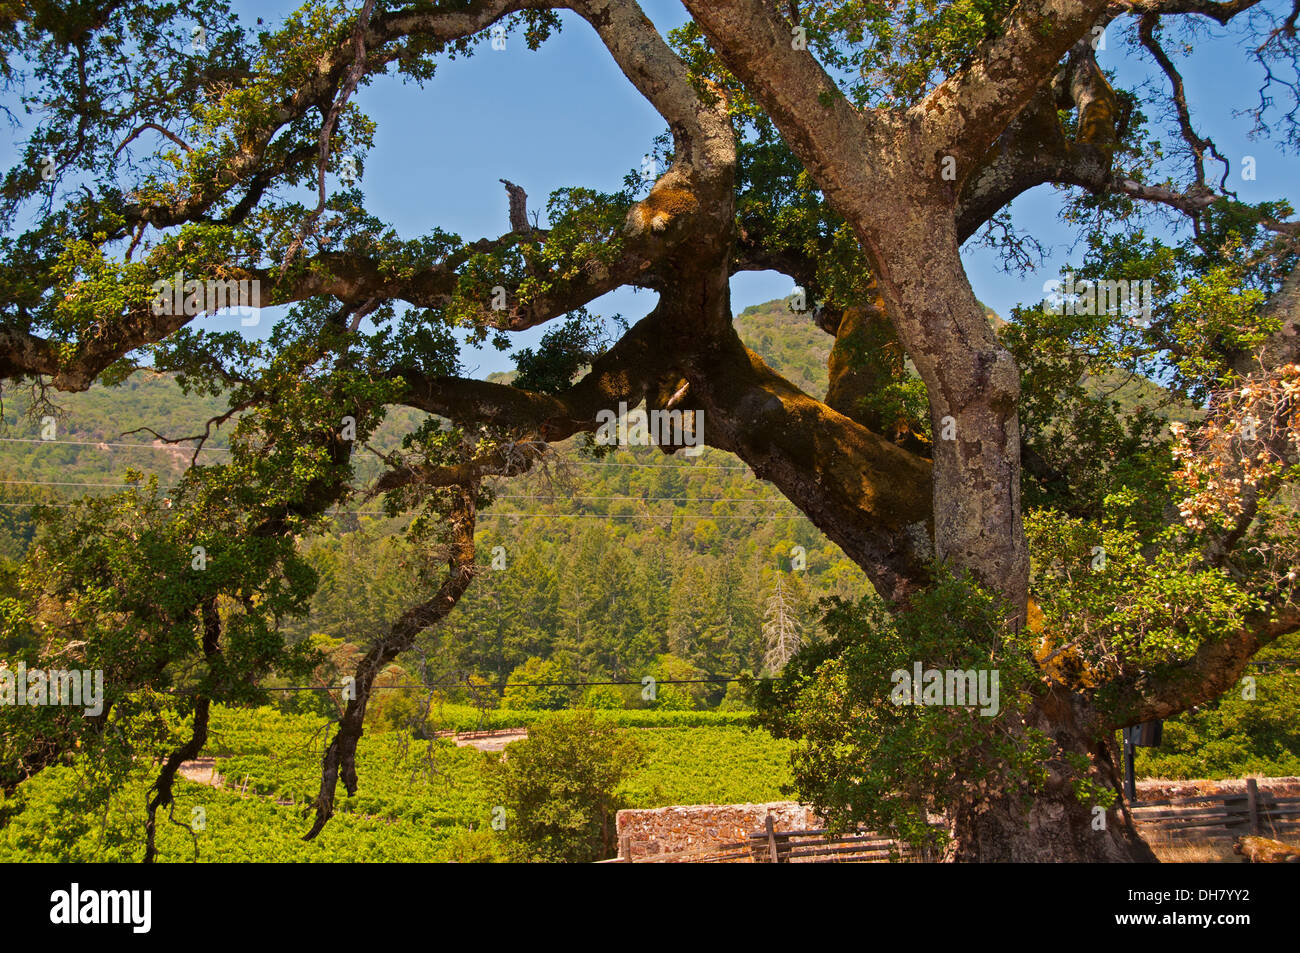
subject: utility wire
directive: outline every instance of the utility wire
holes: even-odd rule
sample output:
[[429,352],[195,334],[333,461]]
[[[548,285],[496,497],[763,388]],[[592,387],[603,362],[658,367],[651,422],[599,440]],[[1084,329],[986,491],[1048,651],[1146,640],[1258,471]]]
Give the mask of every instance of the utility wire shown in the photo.
[[[99,441],[48,440],[37,438],[0,438],[0,443],[23,443],[47,446],[88,446],[103,450],[112,449],[147,449],[172,452],[178,451],[189,452],[192,448],[176,444],[160,446],[152,443],[119,443]],[[218,452],[231,453],[228,448],[206,446],[199,449],[203,452]]]
[[[604,520],[629,519],[652,520],[736,520],[773,521],[791,519],[809,519],[803,513],[779,514],[756,513],[746,514],[694,514],[672,513],[650,514],[562,514],[503,512],[485,511],[477,514],[476,519],[480,521],[489,518],[538,519],[560,520],[567,519],[595,519]],[[45,506],[57,508],[72,508],[76,503],[0,502],[0,507],[28,507]],[[348,514],[360,516],[385,517],[389,515],[379,511],[345,511],[331,515],[338,516]]]
[[[143,488],[142,482],[132,483],[106,483],[43,481],[19,480],[0,480],[0,484],[5,485],[57,486],[88,487]],[[158,487],[162,489],[172,489],[175,487]]]
[[[125,449],[144,449],[171,452],[181,451],[188,452],[194,449],[180,444],[159,445],[151,443],[127,443],[96,441],[48,440],[37,438],[0,438],[0,443],[22,443],[46,446],[87,446],[102,450]],[[683,471],[702,470],[751,471],[748,465],[692,464],[660,464],[618,461],[580,461],[566,461],[565,465],[592,467],[626,467],[650,469],[663,469]],[[200,452],[231,453],[229,448],[203,446]]]
[[[406,683],[386,685],[373,684],[372,690],[420,689],[466,687],[473,689],[489,689],[502,690],[510,688],[615,686],[644,686],[646,682],[639,680],[552,681],[538,682],[506,682],[474,684],[465,679],[451,681],[443,680],[426,683]],[[727,684],[741,681],[747,677],[755,681],[776,681],[777,676],[713,676],[704,678],[686,679],[653,679],[655,685],[690,684]],[[335,691],[344,688],[341,684],[262,687],[262,691],[277,692],[316,691],[324,690]],[[1252,661],[1247,664],[1258,667],[1273,665],[1300,665],[1300,659]],[[193,694],[191,690],[167,690],[161,694]]]
[[[495,498],[500,499],[560,502],[572,500],[603,501],[674,502],[771,502],[776,503],[789,502],[787,498],[778,496],[761,498],[733,497],[696,498],[675,496],[663,497],[587,495],[560,496],[556,495],[515,494],[498,494]],[[132,488],[144,488],[143,481],[133,482],[81,482],[22,480],[0,480],[0,485],[91,487]],[[175,485],[158,487],[160,489],[175,489]]]
[[[409,683],[386,685],[372,684],[372,690],[419,689],[465,687],[476,689],[494,689],[503,690],[507,688],[617,686],[644,686],[648,683],[641,680],[606,680],[577,682],[567,681],[482,683],[475,684],[463,679],[451,681],[436,681],[429,683]],[[742,676],[719,676],[714,677],[691,679],[653,679],[655,685],[690,684],[722,684],[740,681]],[[335,691],[344,688],[341,684],[265,687],[259,690],[271,692],[286,692],[328,690]],[[168,690],[160,693],[178,695],[193,694],[193,690]],[[756,681],[774,681],[772,676],[754,677]]]

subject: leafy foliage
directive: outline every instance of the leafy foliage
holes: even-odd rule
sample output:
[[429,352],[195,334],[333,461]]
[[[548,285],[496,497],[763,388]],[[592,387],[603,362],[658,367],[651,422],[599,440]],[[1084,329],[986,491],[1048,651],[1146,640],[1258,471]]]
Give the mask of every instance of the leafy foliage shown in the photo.
[[644,756],[641,747],[608,724],[582,710],[558,715],[534,725],[527,740],[507,746],[507,754],[493,772],[494,787],[507,811],[506,839],[513,858],[549,862],[585,862],[609,856],[614,843],[614,818],[622,803],[615,789]]
[[[1051,749],[1050,740],[1022,722],[1036,674],[1028,657],[1028,634],[1009,628],[998,599],[967,582],[948,576],[904,613],[894,616],[872,599],[853,604],[837,601],[830,605],[824,623],[833,636],[832,643],[804,649],[791,660],[779,681],[758,687],[759,720],[776,735],[797,742],[793,761],[794,788],[812,802],[834,829],[848,829],[860,824],[916,844],[935,844],[943,835],[928,825],[928,814],[941,812],[973,790],[985,793],[1006,789],[1028,796],[1043,779],[1042,761]],[[921,703],[921,686],[912,687],[914,704],[901,703],[895,673],[913,674],[917,662],[925,670],[997,673],[997,706],[990,714],[974,704]]]

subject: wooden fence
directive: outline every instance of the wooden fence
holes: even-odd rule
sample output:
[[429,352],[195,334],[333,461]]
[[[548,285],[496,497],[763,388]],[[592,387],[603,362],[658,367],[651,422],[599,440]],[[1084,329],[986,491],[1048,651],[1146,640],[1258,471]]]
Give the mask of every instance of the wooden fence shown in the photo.
[[1130,807],[1133,817],[1143,835],[1190,842],[1229,841],[1245,835],[1257,835],[1285,841],[1300,838],[1300,797],[1278,797],[1259,789],[1255,779],[1246,779],[1246,790],[1239,794],[1225,794],[1140,802]]
[[745,840],[713,845],[704,848],[630,859],[630,844],[626,837],[620,845],[620,856],[611,862],[662,863],[788,863],[883,862],[920,859],[919,851],[909,845],[871,832],[853,832],[834,835],[823,829],[775,831],[773,819],[769,814],[764,830],[751,833]]
[[885,862],[918,859],[921,853],[910,845],[870,832],[857,832],[834,835],[823,829],[779,832],[775,831],[770,816],[765,830],[750,835],[749,844],[757,862],[783,863]]

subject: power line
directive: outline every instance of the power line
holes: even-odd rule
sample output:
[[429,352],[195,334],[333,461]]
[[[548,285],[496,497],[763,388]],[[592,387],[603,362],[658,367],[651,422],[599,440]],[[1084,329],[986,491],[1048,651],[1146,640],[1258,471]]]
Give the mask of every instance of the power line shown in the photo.
[[675,513],[649,514],[557,514],[535,513],[501,513],[489,511],[478,514],[478,518],[498,517],[505,518],[573,519],[671,519],[716,520],[809,519],[803,513],[782,514],[762,514],[758,513],[744,514],[716,514],[698,515]]
[[634,467],[654,469],[693,470],[716,470],[751,471],[750,467],[746,465],[735,466],[727,465],[685,464],[681,465],[663,464],[649,464],[633,462],[599,461],[570,461],[573,465],[595,467]]
[[[486,511],[477,514],[476,519],[480,521],[490,518],[533,519],[562,520],[567,519],[588,519],[609,520],[628,519],[651,520],[733,520],[774,521],[791,519],[810,520],[804,513],[703,514],[668,513],[656,514],[561,514],[500,512]],[[73,508],[76,504],[70,503],[9,502],[0,502],[0,507],[32,507],[43,506],[55,508]],[[390,515],[379,511],[341,511],[327,515],[338,516],[345,515],[381,517]]]
[[[100,441],[46,440],[39,438],[0,438],[0,442],[33,444],[45,446],[87,446],[102,450],[115,449],[145,449],[170,452],[181,451],[188,452],[194,449],[180,444],[159,445],[155,443],[127,443]],[[617,461],[580,461],[566,461],[565,465],[592,467],[626,467],[652,469],[696,470],[751,471],[748,465],[694,464],[663,464]],[[200,452],[210,452],[231,453],[230,448],[205,446],[200,448]]]
[[724,497],[705,498],[673,497],[608,496],[600,495],[547,496],[537,495],[511,495],[501,494],[494,498],[499,499],[549,501],[553,502],[571,500],[606,501],[667,502],[745,502],[749,503],[760,502],[788,502],[787,498],[783,497],[750,498]]
[[[496,499],[547,502],[565,502],[578,500],[593,502],[666,502],[688,504],[725,502],[750,505],[757,504],[794,504],[785,497],[746,498],[742,497],[714,497],[710,498],[583,495],[567,496],[524,494],[501,494]],[[485,510],[476,515],[480,518],[531,518],[652,519],[671,518],[718,519],[787,518],[782,514],[712,514],[705,516],[690,516],[678,513],[575,514],[496,512]],[[143,489],[143,483],[81,482],[25,480],[0,480],[0,485],[122,488]],[[51,506],[67,508],[75,503],[43,503],[39,501],[1,502],[0,506]],[[338,510],[329,515],[388,516],[384,511]],[[802,518],[802,513],[789,514],[789,518]],[[162,486],[162,490],[176,489],[176,486]]]
[[[689,514],[674,512],[618,514],[532,513],[488,511],[476,513],[476,519],[500,518],[573,519],[657,519],[674,518],[697,519],[765,519],[808,518],[802,513],[784,514],[780,513],[716,514]],[[32,507],[45,506],[59,508],[71,508],[77,506],[75,502],[58,503],[37,501],[9,502],[0,502],[3,507]],[[388,513],[381,511],[361,511],[341,510],[325,514],[336,517],[347,515],[359,516],[388,517]],[[769,502],[763,500],[741,502]]]
[[[37,438],[0,438],[0,442],[32,444],[51,447],[58,446],[86,446],[105,451],[117,449],[142,449],[171,452],[192,452],[193,448],[178,444],[162,445],[151,443],[129,443],[94,441],[48,440]],[[746,465],[696,464],[661,464],[619,461],[580,461],[566,461],[563,465],[591,467],[622,467],[673,470],[682,472],[712,470],[752,472],[752,468]],[[229,448],[202,446],[198,452],[231,453]]]
[[[96,441],[48,440],[37,438],[0,438],[0,442],[7,443],[23,443],[47,446],[88,446],[103,450],[113,448],[147,449],[172,452],[178,451],[189,452],[194,449],[177,444],[160,446],[150,443],[116,443]],[[198,449],[202,452],[221,452],[228,453],[232,452],[227,448],[206,446]]]
[[[737,520],[756,519],[809,519],[806,515],[800,512],[786,514],[780,513],[714,514],[689,514],[677,512],[616,514],[582,513],[536,513],[502,512],[487,510],[476,513],[476,520],[491,518],[578,519],[648,519],[652,520],[673,519],[717,520],[733,519]],[[380,511],[338,511],[328,515],[337,516],[345,515],[386,517],[390,514]],[[12,504],[16,505],[40,505],[38,504]]]
[[[372,684],[372,690],[420,689],[463,687],[474,689],[490,689],[503,690],[507,688],[617,686],[631,686],[644,687],[647,683],[642,680],[613,680],[571,681],[474,683],[462,679],[450,681],[443,680],[426,683],[407,683],[386,685]],[[691,684],[726,684],[741,681],[745,676],[723,676],[689,679],[663,679],[646,676],[656,685]],[[342,690],[344,686],[339,684],[300,686],[266,686],[258,690],[276,692],[317,691],[321,690],[336,691]],[[164,690],[161,694],[183,695],[194,694],[194,690]],[[774,676],[752,676],[755,681],[774,681]]]
[[[647,683],[643,680],[549,681],[541,682],[487,682],[476,684],[466,679],[454,680],[441,680],[425,683],[373,684],[372,690],[451,688],[491,689],[557,687],[626,686],[644,687]],[[655,685],[696,684],[730,684],[745,680],[760,681],[777,681],[779,676],[741,676],[733,675],[686,679],[665,679],[649,676]],[[293,686],[266,686],[258,689],[269,692],[326,691],[341,691],[344,686],[340,684]],[[1300,665],[1300,660],[1268,660],[1264,661],[1252,661],[1246,664],[1259,667],[1271,665],[1293,664]],[[160,693],[177,695],[194,694],[193,690],[167,690]]]
[[[773,503],[790,502],[784,497],[747,498],[743,497],[718,497],[708,498],[584,495],[560,496],[554,495],[498,494],[495,499],[526,500],[556,502],[572,500],[599,501],[670,502],[716,502]],[[144,488],[144,482],[80,482],[25,480],[0,480],[0,485],[136,488]],[[160,489],[176,489],[175,485],[158,487]]]
[[[132,483],[106,483],[47,481],[21,480],[0,480],[0,485],[62,486],[85,487],[143,488],[142,482]],[[160,487],[160,489],[172,489],[176,487]]]

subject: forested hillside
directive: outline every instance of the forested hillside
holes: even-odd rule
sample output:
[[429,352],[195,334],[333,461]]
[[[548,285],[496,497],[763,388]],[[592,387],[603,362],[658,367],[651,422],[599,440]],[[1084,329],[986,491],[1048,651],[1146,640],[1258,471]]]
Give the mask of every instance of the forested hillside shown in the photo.
[[[479,514],[478,549],[482,574],[448,619],[422,646],[427,679],[504,681],[529,658],[555,662],[544,670],[573,681],[724,676],[765,670],[764,616],[790,621],[804,640],[818,638],[816,601],[829,593],[855,598],[866,590],[865,576],[794,507],[731,455],[710,449],[695,457],[638,447],[599,459],[570,443],[543,473],[500,483],[495,504]],[[206,422],[225,410],[220,399],[182,393],[172,377],[140,371],[117,388],[97,385],[85,394],[47,394],[52,405],[31,412],[34,394],[7,392],[0,469],[5,481],[0,518],[0,555],[13,563],[35,531],[31,501],[57,504],[79,496],[123,491],[130,469],[167,486],[187,465],[193,444],[167,445],[161,440],[203,434]],[[370,641],[428,587],[421,570],[437,558],[412,551],[393,531],[397,524],[360,496],[335,519],[335,532],[304,542],[321,582],[310,615],[291,624],[295,639],[324,636],[337,655]],[[791,314],[782,300],[748,309],[736,320],[742,336],[773,366],[811,393],[824,394],[830,339],[806,317]],[[717,704],[727,686],[719,684],[661,689],[663,704]],[[397,408],[369,444],[386,452],[415,424],[416,412]],[[214,428],[199,462],[222,460],[228,425]],[[374,476],[378,457],[358,454],[358,488]],[[55,417],[54,440],[41,439],[49,417]],[[627,702],[638,703],[640,688],[627,688]]]
[[[599,459],[571,442],[562,447],[554,464],[529,476],[500,483],[494,504],[480,513],[477,537],[480,576],[450,616],[384,677],[390,685],[436,684],[440,696],[485,707],[546,708],[582,703],[618,707],[701,708],[740,703],[724,680],[660,686],[653,702],[642,698],[640,678],[704,679],[773,671],[763,624],[779,619],[793,626],[802,642],[821,638],[817,600],[830,594],[855,599],[868,589],[864,574],[785,499],[731,455],[707,448],[698,458],[631,448]],[[32,415],[34,393],[6,392],[0,448],[0,582],[6,586],[35,527],[31,502],[62,503],[82,495],[121,492],[131,469],[166,486],[188,465],[192,444],[167,445],[161,439],[197,435],[225,406],[219,398],[184,394],[171,376],[139,372],[117,387],[96,386],[84,394],[54,394]],[[317,680],[333,684],[354,657],[431,585],[426,571],[439,556],[414,552],[394,521],[360,496],[335,518],[333,531],[302,544],[321,580],[309,615],[289,623],[293,640],[311,640],[331,656]],[[735,320],[742,337],[773,367],[811,394],[825,394],[831,339],[806,316],[796,315],[780,300],[746,309]],[[1217,759],[1207,764],[1173,751],[1197,751],[1217,705],[1172,730],[1170,754],[1143,756],[1150,772],[1184,776],[1223,773]],[[1126,408],[1158,405],[1165,393],[1148,381],[1114,376],[1091,385],[1117,394]],[[394,724],[407,720],[423,693],[405,690],[384,692],[370,716]],[[1259,755],[1275,768],[1295,763],[1293,732],[1281,718]],[[417,412],[397,407],[369,444],[387,452],[417,423]],[[624,686],[512,688],[504,697],[499,685],[506,683],[622,681]],[[283,693],[277,700],[287,710],[324,710],[324,696]],[[200,460],[221,460],[230,424],[214,428]],[[359,489],[378,472],[375,454],[357,455]],[[1264,693],[1279,704],[1286,669],[1266,673]],[[1242,729],[1234,758],[1255,764]],[[55,417],[54,440],[41,439],[47,416]],[[1185,420],[1190,408],[1174,406],[1164,412]],[[1290,640],[1273,655],[1295,655]]]

